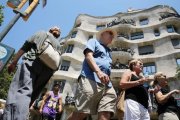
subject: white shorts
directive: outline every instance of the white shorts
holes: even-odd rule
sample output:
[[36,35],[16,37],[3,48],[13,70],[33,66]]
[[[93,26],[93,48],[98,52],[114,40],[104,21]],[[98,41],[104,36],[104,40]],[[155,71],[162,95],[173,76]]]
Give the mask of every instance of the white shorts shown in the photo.
[[124,120],[150,120],[150,116],[148,112],[148,109],[147,109],[142,105],[139,103],[135,101],[130,99],[126,99],[125,102],[125,109]]

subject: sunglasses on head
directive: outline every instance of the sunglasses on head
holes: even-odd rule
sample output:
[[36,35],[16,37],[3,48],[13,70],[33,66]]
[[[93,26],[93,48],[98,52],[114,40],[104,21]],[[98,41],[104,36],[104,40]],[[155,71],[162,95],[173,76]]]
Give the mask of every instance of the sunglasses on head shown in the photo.
[[143,63],[140,63],[138,64],[143,66]]
[[163,77],[166,78],[166,75],[162,75],[157,78],[159,78]]
[[166,75],[161,75],[165,78],[166,78]]

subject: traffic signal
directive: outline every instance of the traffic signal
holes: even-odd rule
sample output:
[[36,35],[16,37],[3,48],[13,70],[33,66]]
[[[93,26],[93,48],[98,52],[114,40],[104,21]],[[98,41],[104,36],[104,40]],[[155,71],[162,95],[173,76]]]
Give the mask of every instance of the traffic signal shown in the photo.
[[8,0],[7,3],[8,6],[14,9],[18,7],[18,5],[22,2],[19,0]]
[[34,0],[29,0],[29,6],[33,1]]
[[29,7],[25,10],[25,12],[27,15],[26,16],[22,16],[23,18],[23,20],[27,21],[30,16],[37,6],[39,2],[39,0],[32,0],[34,1],[29,0],[32,1],[28,3],[30,3]]
[[[14,11],[14,12],[19,13],[21,13],[22,19],[23,17],[23,20],[27,21],[27,20],[30,16],[34,10],[37,6],[39,2],[39,0],[12,0],[8,0],[7,5],[15,10]],[[27,9],[23,12],[22,13],[21,9],[25,4],[27,1],[29,1],[29,5]]]

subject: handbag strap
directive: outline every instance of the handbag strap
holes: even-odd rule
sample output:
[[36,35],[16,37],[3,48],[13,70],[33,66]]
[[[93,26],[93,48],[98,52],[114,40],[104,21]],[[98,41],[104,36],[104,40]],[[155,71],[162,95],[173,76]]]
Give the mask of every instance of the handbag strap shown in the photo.
[[48,47],[50,45],[48,45],[44,47],[43,46],[44,42],[47,40],[48,36],[47,32],[46,35],[46,36],[43,41],[43,42],[39,48],[37,54],[37,56],[41,55]]
[[49,43],[45,46],[47,47],[42,48],[44,49],[38,54],[40,55],[48,48],[50,44]]
[[41,49],[42,49],[40,53],[37,54],[40,55],[49,47],[50,44],[54,50],[56,50],[60,55],[60,52],[54,48],[54,47],[51,42],[48,38],[49,35],[47,33],[47,36],[44,41],[44,43],[48,43],[47,44],[43,49],[41,45]]

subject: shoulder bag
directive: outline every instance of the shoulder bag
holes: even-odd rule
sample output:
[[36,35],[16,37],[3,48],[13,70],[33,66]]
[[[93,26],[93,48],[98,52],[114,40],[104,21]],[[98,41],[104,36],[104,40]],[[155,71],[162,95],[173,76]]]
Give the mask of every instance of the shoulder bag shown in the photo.
[[[125,90],[121,90],[121,91],[118,97],[116,107],[118,116],[122,119],[123,115],[124,117],[125,107]],[[130,76],[129,82],[131,79],[131,77],[132,73]]]
[[51,40],[46,39],[44,43],[43,42],[42,50],[38,57],[50,68],[54,70],[57,70],[59,68],[60,62],[60,54],[52,45],[50,41]]

